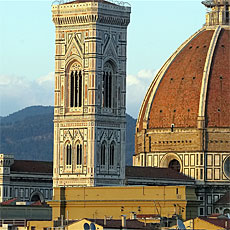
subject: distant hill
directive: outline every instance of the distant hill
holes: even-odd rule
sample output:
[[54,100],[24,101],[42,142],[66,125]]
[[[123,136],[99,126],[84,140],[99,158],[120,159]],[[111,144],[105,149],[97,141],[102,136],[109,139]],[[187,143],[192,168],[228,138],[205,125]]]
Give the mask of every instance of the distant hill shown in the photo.
[[[15,159],[53,161],[53,106],[31,106],[9,115],[5,117],[0,117],[0,153],[11,154],[15,155]],[[134,152],[134,144],[135,126],[136,120],[127,114],[126,116],[127,122],[126,152],[126,162],[127,166],[132,164],[132,156]]]

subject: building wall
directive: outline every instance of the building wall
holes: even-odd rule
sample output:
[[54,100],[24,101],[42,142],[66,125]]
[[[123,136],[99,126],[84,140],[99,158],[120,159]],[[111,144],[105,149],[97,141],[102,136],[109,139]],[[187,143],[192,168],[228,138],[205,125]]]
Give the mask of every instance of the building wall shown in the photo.
[[25,229],[30,230],[43,230],[47,228],[52,228],[53,226],[53,222],[51,221],[28,221],[27,224],[27,228]]
[[96,187],[74,188],[54,188],[54,198],[49,203],[53,211],[53,220],[58,220],[62,215],[66,218],[72,219],[89,218],[98,218],[103,219],[105,215],[108,216],[113,216],[114,219],[119,219],[121,215],[130,215],[130,212],[135,212],[138,214],[156,214],[167,217],[170,217],[174,214],[182,215],[183,220],[187,218],[186,213],[190,213],[190,216],[197,216],[197,202],[194,188],[187,188],[184,186],[156,186],[136,187],[127,186],[123,187]]
[[10,205],[6,206],[0,206],[0,219],[3,220],[47,220],[51,220],[52,216],[52,210],[50,207],[46,207],[40,206],[42,207],[37,206],[17,205]]
[[12,172],[11,167],[14,162],[14,156],[12,155],[0,154],[0,202],[8,200],[12,198],[17,198],[21,201],[31,201],[31,198],[36,194],[40,197],[41,201],[48,200],[52,199],[52,174],[47,173],[43,172],[38,173],[24,172]]

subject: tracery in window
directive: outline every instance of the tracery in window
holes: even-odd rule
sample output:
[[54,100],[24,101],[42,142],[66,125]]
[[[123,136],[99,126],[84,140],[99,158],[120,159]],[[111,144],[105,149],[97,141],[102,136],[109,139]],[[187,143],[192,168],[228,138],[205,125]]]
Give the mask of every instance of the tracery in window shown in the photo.
[[114,166],[114,162],[115,148],[115,144],[113,141],[110,146],[109,160],[109,164],[110,166]]
[[105,161],[106,151],[106,142],[104,141],[101,146],[101,165],[104,166],[105,166],[105,162],[107,161]]
[[76,161],[77,165],[82,165],[82,145],[81,144],[77,144],[77,163]]
[[102,82],[102,107],[111,108],[112,108],[112,104],[113,86],[113,75],[114,71],[111,64],[107,63],[106,63],[104,67]]
[[70,107],[82,107],[82,72],[79,70],[72,70],[70,74]]
[[66,165],[71,165],[72,163],[72,147],[70,143],[69,142],[66,146]]

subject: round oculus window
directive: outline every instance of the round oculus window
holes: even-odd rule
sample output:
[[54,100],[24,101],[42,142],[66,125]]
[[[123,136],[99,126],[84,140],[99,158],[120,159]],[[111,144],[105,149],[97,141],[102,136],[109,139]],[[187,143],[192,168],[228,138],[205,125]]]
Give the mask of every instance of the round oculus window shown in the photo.
[[169,166],[168,167],[178,172],[180,172],[181,167],[179,161],[175,159],[174,159],[169,162]]

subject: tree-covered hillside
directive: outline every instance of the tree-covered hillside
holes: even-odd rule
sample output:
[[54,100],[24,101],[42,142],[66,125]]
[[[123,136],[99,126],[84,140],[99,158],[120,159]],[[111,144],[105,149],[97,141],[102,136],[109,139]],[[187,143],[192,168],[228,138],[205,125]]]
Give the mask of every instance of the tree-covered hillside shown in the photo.
[[[0,121],[0,153],[11,154],[15,155],[15,159],[34,160],[52,161],[53,157],[52,155],[53,151],[53,107],[49,106],[32,106],[19,111],[12,114],[6,117],[1,117]],[[136,120],[127,114],[126,118],[127,118],[126,159],[126,164],[131,166],[132,162],[132,156],[134,152],[134,144],[135,126]]]

